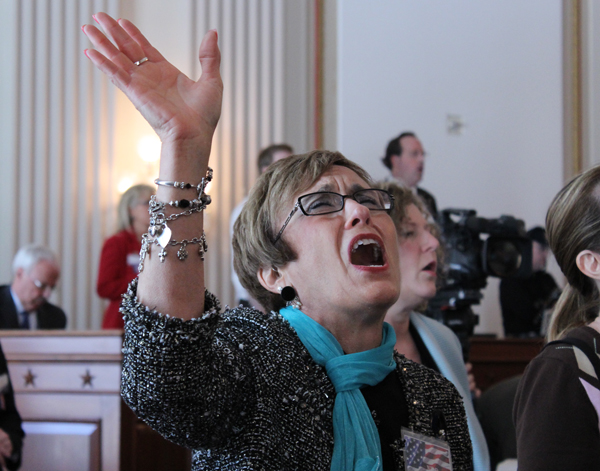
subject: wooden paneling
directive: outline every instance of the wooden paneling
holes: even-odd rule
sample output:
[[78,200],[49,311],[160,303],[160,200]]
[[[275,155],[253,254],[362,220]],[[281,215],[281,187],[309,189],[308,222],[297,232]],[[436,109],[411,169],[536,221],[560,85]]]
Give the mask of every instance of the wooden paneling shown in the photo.
[[137,418],[129,408],[123,402],[122,415],[121,471],[187,471],[191,470],[191,451],[168,441]]
[[523,373],[528,363],[540,352],[543,345],[543,339],[499,339],[483,337],[472,337],[471,342],[469,359],[473,366],[473,371],[478,387],[483,391],[501,380]]
[[67,471],[189,471],[191,467],[191,452],[167,441],[135,417],[120,397],[122,331],[69,332],[12,330],[0,332],[2,347],[7,359],[17,407],[24,421],[24,428],[27,434],[24,444],[22,471],[56,470]]
[[[67,471],[100,471],[100,423],[59,422],[24,422],[23,426],[27,439],[27,444],[23,458],[21,470]],[[68,456],[68,460],[63,459]]]

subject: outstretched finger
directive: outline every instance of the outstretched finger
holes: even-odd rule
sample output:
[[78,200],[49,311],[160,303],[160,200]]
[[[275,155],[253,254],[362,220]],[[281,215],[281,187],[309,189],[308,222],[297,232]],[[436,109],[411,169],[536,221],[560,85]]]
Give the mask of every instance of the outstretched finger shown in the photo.
[[95,49],[86,49],[84,53],[100,71],[107,75],[114,84],[122,90],[126,90],[125,89],[131,80],[131,76]]
[[93,25],[84,25],[82,29],[97,51],[114,64],[122,69],[129,70],[133,67],[132,61],[115,46],[106,36],[103,32]]
[[221,57],[220,50],[218,46],[218,35],[216,30],[209,30],[205,35],[201,43],[199,51],[199,59],[202,71],[201,81],[221,81],[220,68]]
[[123,28],[120,24],[109,15],[103,12],[99,12],[93,16],[96,22],[101,26],[105,33],[113,42],[116,46],[115,50],[109,49],[101,52],[114,62],[126,69],[131,69],[136,61],[138,61],[147,56],[146,52]]
[[133,23],[128,20],[124,19],[119,19],[118,23],[123,29],[141,48],[144,51],[145,57],[154,62],[165,60],[158,50],[151,45],[151,44],[143,34]]

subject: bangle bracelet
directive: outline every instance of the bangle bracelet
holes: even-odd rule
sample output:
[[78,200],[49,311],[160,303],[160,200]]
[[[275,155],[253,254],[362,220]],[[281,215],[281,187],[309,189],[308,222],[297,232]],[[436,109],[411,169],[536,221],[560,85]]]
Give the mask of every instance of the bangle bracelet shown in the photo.
[[212,168],[208,167],[206,177],[202,179],[199,183],[195,185],[190,183],[157,179],[154,180],[154,183],[159,186],[173,187],[179,189],[196,189],[199,194],[203,193],[204,190],[207,183],[211,181],[213,176],[213,172]]
[[193,185],[189,183],[174,181],[169,181],[165,180],[155,179],[154,182],[156,185],[161,186],[171,187],[179,189],[188,189],[197,188],[200,184],[200,183],[197,185]]

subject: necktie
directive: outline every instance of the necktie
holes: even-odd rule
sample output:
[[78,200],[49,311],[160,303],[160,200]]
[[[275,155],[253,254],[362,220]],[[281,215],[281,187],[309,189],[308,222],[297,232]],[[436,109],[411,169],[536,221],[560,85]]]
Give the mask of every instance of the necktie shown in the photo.
[[27,311],[23,311],[21,314],[20,319],[20,328],[29,330],[30,326],[29,321],[29,314]]

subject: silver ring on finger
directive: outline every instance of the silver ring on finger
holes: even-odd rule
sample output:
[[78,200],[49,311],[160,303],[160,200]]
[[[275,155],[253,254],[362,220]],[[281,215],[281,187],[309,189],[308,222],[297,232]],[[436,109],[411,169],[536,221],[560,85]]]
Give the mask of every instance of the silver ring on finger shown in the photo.
[[139,66],[148,61],[149,60],[148,57],[143,57],[143,58],[139,60],[134,62],[134,65]]

